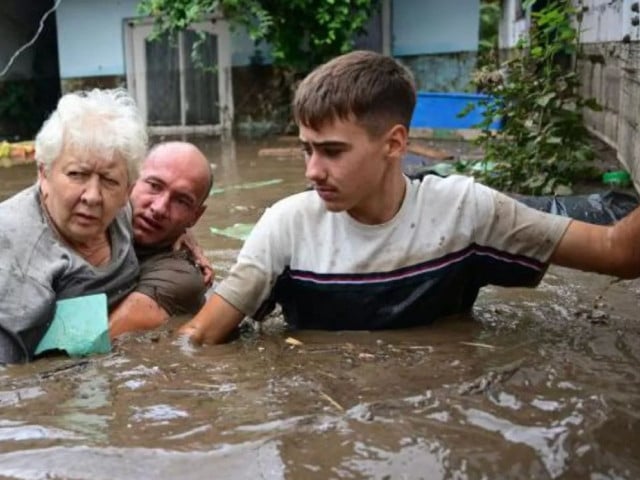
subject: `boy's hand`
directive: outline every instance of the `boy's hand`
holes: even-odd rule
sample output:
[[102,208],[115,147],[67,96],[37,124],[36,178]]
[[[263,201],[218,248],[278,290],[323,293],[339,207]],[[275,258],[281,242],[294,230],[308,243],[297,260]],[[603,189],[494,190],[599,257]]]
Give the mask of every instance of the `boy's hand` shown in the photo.
[[214,293],[196,315],[194,318],[179,328],[177,335],[188,337],[193,344],[216,344],[223,343],[238,326],[244,318],[244,314],[219,295]]
[[177,332],[178,336],[187,338],[190,343],[197,345],[202,345],[202,330],[198,329],[192,322],[188,322],[179,328]]

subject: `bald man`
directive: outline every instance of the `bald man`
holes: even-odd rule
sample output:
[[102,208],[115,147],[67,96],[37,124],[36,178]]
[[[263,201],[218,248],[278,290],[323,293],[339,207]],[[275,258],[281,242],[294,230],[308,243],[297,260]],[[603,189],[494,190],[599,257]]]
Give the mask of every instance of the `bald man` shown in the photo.
[[205,278],[192,255],[184,250],[173,251],[173,245],[184,232],[196,223],[206,209],[205,201],[210,191],[213,179],[209,163],[201,151],[192,144],[184,142],[166,142],[153,147],[143,163],[140,176],[133,188],[130,197],[133,214],[132,218],[136,253],[140,263],[140,275],[137,288],[110,313],[110,334],[112,338],[126,332],[152,329],[162,325],[170,316],[196,313],[203,304],[206,287]]

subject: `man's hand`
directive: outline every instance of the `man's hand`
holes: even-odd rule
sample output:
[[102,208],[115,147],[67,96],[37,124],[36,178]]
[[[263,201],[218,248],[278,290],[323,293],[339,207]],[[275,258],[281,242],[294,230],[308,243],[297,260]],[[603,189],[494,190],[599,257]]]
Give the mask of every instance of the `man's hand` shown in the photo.
[[126,297],[113,311],[109,316],[109,334],[111,339],[127,332],[151,330],[162,325],[167,321],[169,317],[168,313],[151,298],[141,293],[133,292]]
[[185,250],[189,252],[193,258],[196,265],[202,272],[204,282],[207,287],[211,286],[215,277],[215,273],[211,263],[204,253],[203,249],[198,243],[190,230],[186,230],[176,241],[173,246],[173,250]]

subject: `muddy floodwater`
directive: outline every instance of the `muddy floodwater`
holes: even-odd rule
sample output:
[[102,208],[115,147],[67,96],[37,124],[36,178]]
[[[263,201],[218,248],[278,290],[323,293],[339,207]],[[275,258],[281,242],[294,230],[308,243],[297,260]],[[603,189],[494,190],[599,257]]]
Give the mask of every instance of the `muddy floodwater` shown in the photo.
[[[447,319],[427,327],[399,331],[351,332],[286,331],[276,316],[258,329],[249,325],[238,339],[222,346],[197,348],[176,341],[172,335],[181,318],[160,331],[121,339],[112,354],[81,359],[48,358],[26,365],[0,368],[0,477],[23,479],[381,479],[520,479],[570,478],[595,480],[640,477],[640,282],[553,268],[536,290],[487,288],[483,290],[471,316]],[[242,242],[209,231],[255,222],[265,207],[279,198],[306,187],[300,158],[257,157],[257,150],[267,144],[222,143],[199,141],[215,166],[216,188],[195,234],[223,278]],[[33,165],[0,170],[0,200],[31,183],[36,175]]]

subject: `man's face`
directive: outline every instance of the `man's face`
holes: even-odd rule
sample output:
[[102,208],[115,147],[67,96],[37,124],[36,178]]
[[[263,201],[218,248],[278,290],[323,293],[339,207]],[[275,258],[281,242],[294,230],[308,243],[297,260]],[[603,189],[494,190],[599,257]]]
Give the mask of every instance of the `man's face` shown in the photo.
[[202,200],[207,193],[208,180],[202,168],[192,168],[192,163],[172,154],[172,152],[160,149],[149,156],[144,162],[140,177],[134,186],[130,197],[133,209],[133,229],[136,244],[147,246],[163,246],[172,244],[187,228],[194,225],[205,209]]
[[389,160],[389,135],[385,134],[373,139],[362,127],[351,121],[336,120],[315,130],[303,125],[299,125],[299,136],[305,156],[306,168],[305,177],[313,183],[314,188],[324,202],[327,209],[334,212],[345,211],[355,219],[363,223],[377,223],[386,185],[390,180],[394,166]]

